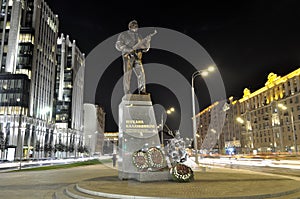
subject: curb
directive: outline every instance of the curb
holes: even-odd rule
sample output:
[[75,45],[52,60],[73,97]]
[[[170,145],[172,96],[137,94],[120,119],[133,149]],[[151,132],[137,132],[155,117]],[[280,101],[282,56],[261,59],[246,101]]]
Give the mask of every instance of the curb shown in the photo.
[[[162,197],[156,197],[150,196],[152,197],[146,196],[135,196],[119,194],[113,194],[101,192],[93,191],[82,188],[77,184],[76,185],[76,189],[80,191],[81,192],[95,196],[99,196],[108,198],[121,199],[180,199],[182,198],[178,198]],[[78,199],[80,199],[79,197]]]
[[[113,194],[102,192],[93,191],[79,187],[78,183],[77,185],[76,183],[76,189],[81,192],[94,196],[99,196],[108,198],[121,199],[181,199],[183,198],[163,197],[156,197],[150,196],[152,197],[146,196],[136,196],[117,194]],[[300,192],[300,188],[298,188],[293,190],[277,193],[265,194],[259,195],[245,196],[241,196],[221,197],[217,197],[193,198],[189,198],[192,199],[261,199],[268,198],[279,197],[292,194],[299,192]],[[75,199],[91,199],[79,196],[80,197]]]

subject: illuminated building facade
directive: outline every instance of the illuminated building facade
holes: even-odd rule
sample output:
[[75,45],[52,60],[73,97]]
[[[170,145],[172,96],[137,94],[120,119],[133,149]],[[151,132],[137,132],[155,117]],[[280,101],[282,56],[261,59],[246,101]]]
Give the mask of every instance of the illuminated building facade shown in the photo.
[[220,151],[222,143],[221,135],[222,137],[222,129],[224,125],[226,113],[226,111],[224,111],[224,107],[228,105],[223,101],[219,101],[214,103],[196,115],[196,122],[198,125],[196,137],[197,137],[197,146],[199,146],[201,153],[205,153],[216,152],[220,153]]
[[239,106],[240,112],[240,116],[244,122],[243,126],[244,126],[243,134],[244,140],[243,147],[249,151],[255,150],[259,152],[294,152],[299,148],[300,142],[299,138],[300,134],[300,104],[299,100],[300,94],[300,68],[283,77],[278,76],[274,73],[270,73],[264,87],[252,93],[251,93],[249,89],[245,89],[243,98],[237,101],[236,106]]
[[[225,121],[219,141],[216,143],[215,148],[219,148],[219,152],[225,153],[225,149],[232,147],[236,148],[236,153],[257,153],[288,152],[292,153],[299,150],[300,144],[299,138],[300,134],[300,68],[283,77],[278,76],[273,73],[269,74],[265,86],[251,93],[249,89],[244,89],[243,99],[235,100],[231,97],[227,100],[228,104]],[[210,118],[210,110],[215,106],[214,104],[197,114],[199,138],[198,140],[199,146],[205,147],[203,141],[209,132],[208,127],[212,125]]]
[[104,135],[105,127],[105,117],[106,113],[104,111],[103,107],[96,105],[97,123],[98,121],[97,128],[98,129],[97,131],[96,140],[95,153],[99,154],[103,154]]
[[0,0],[1,9],[0,14],[0,41],[1,85],[0,112],[1,134],[5,141],[5,145],[1,147],[1,154],[2,158],[11,160],[23,158],[33,158],[46,157],[51,155],[50,149],[55,141],[54,130],[52,122],[52,115],[54,88],[56,45],[58,30],[58,18],[43,0]]
[[54,99],[55,123],[58,140],[56,144],[60,148],[66,149],[60,152],[61,157],[77,156],[77,151],[80,146],[80,140],[83,140],[83,96],[85,61],[85,54],[80,51],[76,44],[75,40],[71,41],[68,35],[66,37],[62,34],[57,40],[57,54],[56,56],[57,62],[55,84],[55,97]]

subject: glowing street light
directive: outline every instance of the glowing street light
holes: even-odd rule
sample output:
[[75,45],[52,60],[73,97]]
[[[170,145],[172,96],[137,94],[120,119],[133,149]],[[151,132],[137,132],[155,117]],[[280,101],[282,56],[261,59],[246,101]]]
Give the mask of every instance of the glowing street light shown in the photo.
[[195,100],[194,83],[194,79],[198,76],[200,76],[205,77],[209,75],[209,73],[214,71],[215,69],[215,67],[214,66],[210,66],[207,69],[203,70],[195,71],[192,75],[191,83],[192,87],[192,107],[193,115],[192,119],[193,121],[193,131],[194,143],[195,157],[195,161],[197,164],[199,163],[198,158],[197,139],[196,128],[196,123],[195,106]]

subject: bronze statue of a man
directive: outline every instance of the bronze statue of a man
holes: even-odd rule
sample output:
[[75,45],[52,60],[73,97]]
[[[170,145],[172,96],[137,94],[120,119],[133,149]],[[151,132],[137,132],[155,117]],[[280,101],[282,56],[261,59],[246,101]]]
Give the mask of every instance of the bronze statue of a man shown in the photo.
[[138,24],[136,20],[133,20],[129,22],[127,31],[123,32],[119,35],[117,40],[115,46],[117,50],[122,52],[123,64],[123,69],[124,73],[123,80],[124,94],[130,94],[130,84],[132,73],[132,69],[137,77],[138,86],[138,90],[139,94],[146,94],[146,88],[145,75],[143,66],[142,61],[142,53],[149,51],[150,46],[151,34],[143,39],[138,32]]

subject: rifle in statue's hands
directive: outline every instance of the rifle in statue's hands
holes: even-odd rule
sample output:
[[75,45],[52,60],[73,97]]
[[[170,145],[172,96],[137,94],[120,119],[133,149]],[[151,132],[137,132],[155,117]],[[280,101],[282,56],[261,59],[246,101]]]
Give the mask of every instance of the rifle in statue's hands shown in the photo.
[[154,32],[150,34],[141,40],[131,48],[134,50],[137,50],[144,47],[142,46],[146,43],[144,42],[149,42],[152,36],[154,36],[157,32],[157,30],[154,30]]
[[133,56],[138,59],[141,59],[142,57],[142,51],[146,49],[144,48],[148,48],[146,47],[145,46],[145,42],[150,42],[152,36],[154,36],[157,32],[157,30],[154,30],[154,32],[150,34],[141,40],[136,44],[132,47],[132,51],[130,53],[126,54],[131,57],[132,56]]

